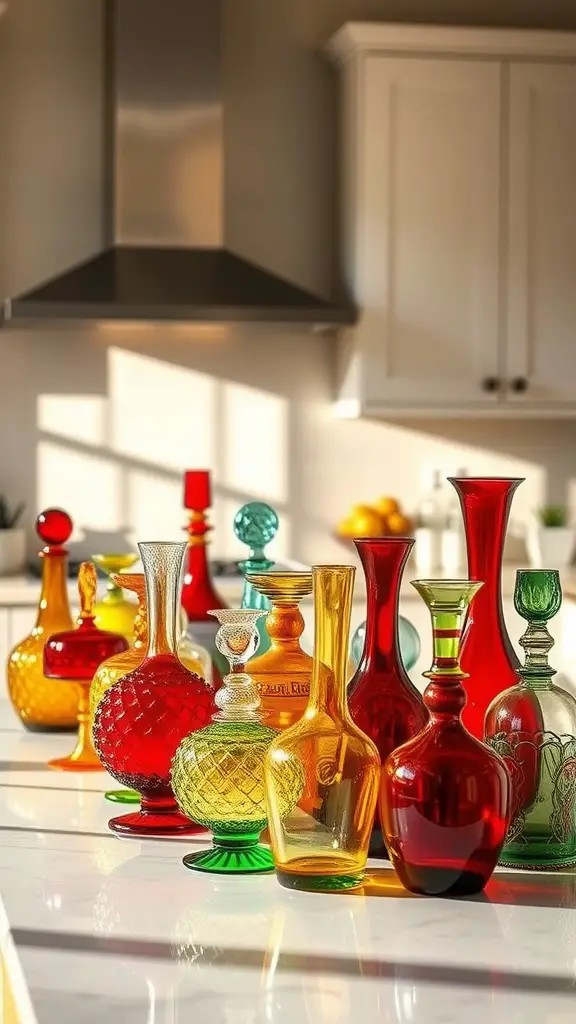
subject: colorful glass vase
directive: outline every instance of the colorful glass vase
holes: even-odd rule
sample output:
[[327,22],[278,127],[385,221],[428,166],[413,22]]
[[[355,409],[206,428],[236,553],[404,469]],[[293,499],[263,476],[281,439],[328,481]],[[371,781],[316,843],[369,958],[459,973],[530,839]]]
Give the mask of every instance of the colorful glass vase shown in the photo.
[[491,705],[486,716],[486,740],[503,758],[510,771],[514,791],[517,797],[500,862],[506,866],[542,870],[551,870],[574,866],[576,862],[576,700],[572,695],[552,682],[555,671],[548,663],[548,655],[554,644],[546,623],[560,611],[562,595],[558,570],[518,570],[514,600],[516,610],[528,623],[526,631],[519,641],[525,652],[525,663],[519,670],[520,679],[516,685],[498,696]]
[[[245,581],[241,604],[242,608],[266,611],[271,609],[271,602],[264,592],[254,588],[247,578],[249,574],[266,572],[275,564],[267,557],[264,549],[276,536],[279,526],[279,519],[274,509],[262,502],[250,502],[240,508],[234,519],[234,531],[237,538],[249,547],[249,556],[237,564],[245,575]],[[265,622],[262,618],[258,623],[260,638],[260,654],[264,654],[270,646],[270,638],[266,630]]]
[[187,527],[188,541],[181,600],[189,625],[191,638],[209,651],[213,666],[213,677],[215,689],[222,683],[222,673],[227,672],[227,663],[214,644],[218,625],[210,615],[210,610],[227,607],[213,586],[207,558],[207,536],[211,529],[206,513],[211,508],[211,486],[210,473],[206,470],[187,470],[184,475],[184,507],[191,513]]
[[419,580],[412,583],[430,609],[433,627],[434,660],[430,671],[423,674],[430,680],[423,697],[430,719],[419,733],[389,755],[383,767],[380,797],[380,815],[392,863],[404,887],[416,893],[438,896],[469,895],[482,890],[496,866],[507,830],[509,809],[509,779],[503,760],[486,745],[471,735],[462,724],[461,713],[467,697],[461,681],[466,677],[458,662],[462,628],[470,602],[483,584],[461,580]]
[[[180,744],[172,765],[172,785],[177,801],[183,812],[213,832],[212,849],[191,853],[184,858],[184,865],[195,870],[222,873],[252,873],[272,870],[274,865],[270,850],[258,844],[258,839],[267,823],[264,786],[264,758],[270,743],[278,733],[263,723],[257,686],[245,669],[246,663],[258,647],[259,637],[256,624],[263,612],[248,610],[214,610],[220,625],[216,640],[221,652],[229,661],[231,670],[214,698],[218,709],[210,725],[190,735]],[[294,777],[293,786],[287,795],[295,804],[300,795],[303,777],[300,772]]]
[[141,811],[111,819],[109,826],[115,831],[129,835],[153,835],[192,834],[200,829],[179,812],[170,786],[170,763],[183,737],[207,724],[214,709],[212,692],[203,679],[187,670],[177,658],[177,648],[181,573],[186,544],[156,542],[139,544],[146,581],[149,633],[146,656],[140,665],[118,681],[105,693],[97,707],[93,735],[96,749],[104,766],[123,785],[141,793]]
[[[414,540],[403,538],[383,538],[355,540],[366,578],[367,606],[366,632],[364,648],[360,664],[348,687],[348,700],[351,715],[357,726],[376,744],[383,765],[390,753],[421,730],[428,717],[420,694],[410,680],[402,664],[399,647],[398,610],[402,573],[414,544]],[[370,850],[372,856],[387,856],[378,820],[374,827]]]
[[[421,646],[419,634],[413,624],[403,616],[398,614],[398,641],[400,658],[405,671],[409,672],[416,665],[421,652]],[[354,633],[350,644],[349,661],[349,672],[351,678],[354,674],[360,663],[364,649],[366,634],[366,620],[359,625]]]
[[300,639],[305,626],[298,602],[312,593],[312,572],[279,572],[247,573],[246,580],[253,592],[259,592],[271,602],[271,608],[266,617],[265,624],[269,640],[269,649],[252,659],[249,672],[258,686],[266,722],[270,727],[280,730],[290,727],[302,716],[308,704],[313,663],[312,658],[301,649]]
[[89,700],[90,686],[95,673],[103,661],[128,650],[127,640],[119,634],[101,630],[96,626],[94,613],[97,579],[95,568],[91,562],[83,562],[80,566],[78,576],[78,586],[80,598],[80,612],[76,629],[56,633],[48,639],[44,649],[44,671],[47,678],[76,683],[80,691],[78,706],[78,738],[74,751],[68,756],[47,762],[51,768],[69,771],[85,771],[102,770],[102,766],[91,742],[91,721]]
[[463,723],[472,734],[481,740],[484,735],[484,720],[488,706],[499,693],[516,683],[519,663],[507,633],[502,606],[501,578],[503,549],[512,498],[522,479],[492,478],[449,478],[459,496],[465,528],[469,580],[482,581],[484,585],[475,599],[467,621],[462,643],[461,666],[467,677],[465,685],[467,699],[462,716]]
[[104,598],[96,603],[95,607],[96,625],[101,629],[110,631],[124,635],[130,644],[134,641],[134,623],[137,612],[137,605],[126,598],[122,584],[118,582],[118,575],[134,566],[138,561],[138,555],[133,552],[123,554],[96,554],[92,556],[92,561],[109,576]]
[[[315,623],[314,663],[309,702],[303,717],[273,741],[266,756],[265,773],[270,837],[278,880],[283,886],[292,889],[333,891],[354,888],[362,883],[376,805],[380,772],[380,759],[375,744],[357,728],[349,715],[346,699],[346,665],[355,568],[348,566],[320,566],[313,568]],[[292,812],[285,813],[285,794],[289,791],[299,764],[304,774],[303,794]]]
[[77,725],[79,690],[73,686],[61,686],[45,676],[43,665],[44,646],[48,637],[54,633],[74,628],[69,606],[67,587],[67,571],[68,553],[64,545],[71,535],[73,526],[70,516],[59,508],[49,508],[40,514],[36,521],[36,531],[44,546],[39,555],[42,561],[42,583],[36,623],[31,633],[14,648],[8,657],[7,670],[8,692],[15,711],[26,728],[31,731],[74,730]]

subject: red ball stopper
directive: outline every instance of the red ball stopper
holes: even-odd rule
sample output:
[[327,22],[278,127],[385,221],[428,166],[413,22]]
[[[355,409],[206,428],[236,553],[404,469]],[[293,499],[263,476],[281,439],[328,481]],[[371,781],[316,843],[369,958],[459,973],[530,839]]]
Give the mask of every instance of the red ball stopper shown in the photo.
[[35,525],[37,533],[41,540],[48,546],[60,545],[66,542],[72,533],[73,525],[72,519],[64,510],[54,507],[45,510],[39,514]]
[[203,511],[211,507],[211,495],[210,472],[207,470],[187,470],[184,475],[184,507],[189,510],[196,511]]

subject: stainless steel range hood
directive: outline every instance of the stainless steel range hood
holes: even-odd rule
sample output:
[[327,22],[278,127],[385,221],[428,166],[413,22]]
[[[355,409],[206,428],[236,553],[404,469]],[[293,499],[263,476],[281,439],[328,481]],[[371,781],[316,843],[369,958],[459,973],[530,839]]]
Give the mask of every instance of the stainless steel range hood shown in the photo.
[[106,4],[107,25],[103,83],[106,93],[106,167],[101,182],[109,247],[30,290],[4,302],[5,322],[54,319],[241,321],[297,322],[322,325],[354,323],[355,313],[351,303],[322,299],[235,254],[226,247],[223,193],[225,184],[220,0],[118,0]]

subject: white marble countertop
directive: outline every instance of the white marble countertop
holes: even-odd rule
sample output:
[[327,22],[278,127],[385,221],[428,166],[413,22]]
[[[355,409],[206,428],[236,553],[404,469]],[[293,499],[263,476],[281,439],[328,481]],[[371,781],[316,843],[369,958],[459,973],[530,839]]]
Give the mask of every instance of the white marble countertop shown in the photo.
[[[389,865],[371,861],[368,882],[357,894],[325,895],[286,892],[272,876],[226,878],[190,873],[181,864],[181,856],[203,840],[122,840],[108,831],[107,820],[115,810],[101,795],[111,780],[104,774],[73,776],[47,770],[46,758],[70,751],[71,736],[24,733],[7,704],[0,704],[0,952],[20,1024],[265,1024],[557,1024],[574,1020],[576,969],[576,873],[539,874],[498,871],[484,894],[464,901],[417,898],[401,890]],[[5,1024],[13,1024],[5,991]]]

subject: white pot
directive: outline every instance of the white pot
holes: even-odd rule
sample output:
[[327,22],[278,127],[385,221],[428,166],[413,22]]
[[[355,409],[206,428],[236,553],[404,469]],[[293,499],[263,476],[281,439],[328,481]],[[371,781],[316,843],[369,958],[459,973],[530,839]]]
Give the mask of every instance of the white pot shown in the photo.
[[20,528],[5,530],[0,530],[0,577],[12,575],[22,572],[25,566],[26,556],[26,539],[25,530]]
[[570,565],[574,551],[575,533],[573,527],[536,527],[530,534],[528,538],[528,551],[533,568],[566,570]]

